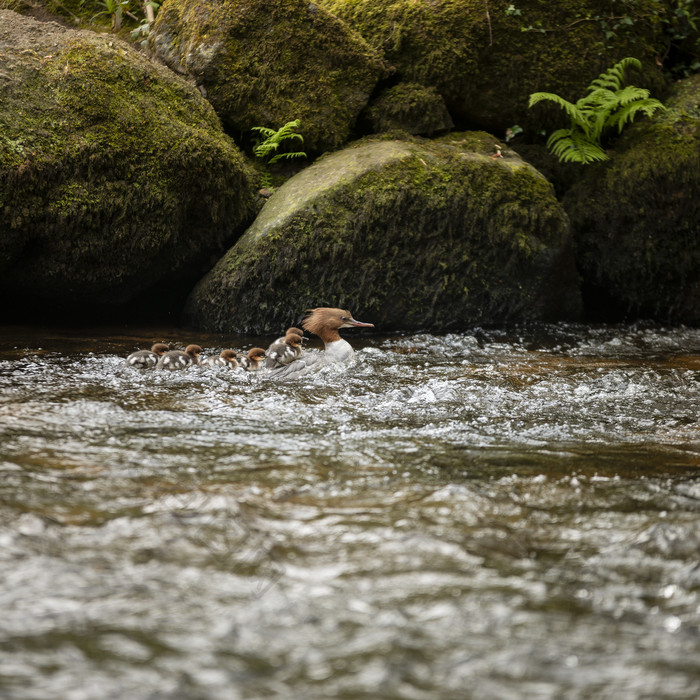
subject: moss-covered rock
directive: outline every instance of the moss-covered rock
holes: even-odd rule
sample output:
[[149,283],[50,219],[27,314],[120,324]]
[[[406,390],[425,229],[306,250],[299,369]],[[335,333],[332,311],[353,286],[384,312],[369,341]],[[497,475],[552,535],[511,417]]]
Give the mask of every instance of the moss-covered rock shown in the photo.
[[592,312],[603,318],[643,317],[698,325],[700,321],[700,74],[676,84],[666,112],[657,113],[652,120],[640,121],[626,130],[606,163],[586,167],[585,177],[570,189],[563,201],[572,222],[577,261],[584,278],[587,302]]
[[249,230],[197,286],[188,300],[186,315],[195,325],[209,330],[264,333],[277,331],[306,308],[326,305],[347,307],[384,330],[459,329],[476,324],[576,317],[580,310],[580,297],[569,237],[568,221],[547,180],[513,154],[493,159],[495,139],[485,133],[462,133],[431,142],[422,140],[365,140],[323,158],[285,183],[270,199]]
[[400,131],[416,135],[432,136],[434,134],[451,130],[454,126],[443,99],[434,88],[410,83],[402,83],[382,91],[363,113],[363,121],[370,133],[382,133]]
[[192,77],[205,89],[207,96],[228,128],[245,137],[255,125],[276,129],[292,119],[300,119],[307,153],[317,153],[337,148],[346,141],[357,118],[384,70],[376,52],[358,35],[317,5],[303,0],[221,0],[215,3],[196,0],[170,0],[160,9],[149,45],[167,65]]
[[634,84],[658,90],[663,84],[656,62],[664,43],[658,15],[664,4],[659,0],[643,0],[611,9],[611,0],[520,0],[514,3],[509,0],[457,0],[362,2],[354,0],[317,0],[321,5],[346,22],[384,55],[397,71],[394,78],[436,88],[443,97],[455,122],[477,126],[497,134],[516,123],[533,132],[543,127],[550,128],[560,115],[553,109],[528,110],[528,96],[535,91],[555,92],[570,100],[579,99],[589,82],[624,56],[635,56],[644,63],[644,71]]
[[46,308],[123,303],[153,286],[165,293],[165,281],[195,274],[224,250],[254,216],[251,177],[243,155],[223,132],[213,109],[192,86],[114,37],[67,29],[54,23],[41,23],[9,11],[0,11],[0,282],[0,287],[18,301],[31,299]]

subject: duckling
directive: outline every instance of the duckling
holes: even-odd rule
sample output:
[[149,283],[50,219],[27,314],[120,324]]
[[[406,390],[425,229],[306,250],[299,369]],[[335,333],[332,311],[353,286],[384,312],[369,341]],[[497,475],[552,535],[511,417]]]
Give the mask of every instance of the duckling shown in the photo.
[[127,357],[125,362],[126,366],[138,369],[149,369],[155,367],[160,357],[169,350],[168,346],[163,343],[155,343],[150,350],[141,350],[133,352]]
[[304,331],[302,329],[295,327],[290,327],[285,331],[285,335],[280,337],[275,340],[273,344],[278,343],[284,342],[287,335],[289,334],[293,334],[297,335],[301,337],[303,342]]
[[288,330],[286,336],[282,339],[277,340],[269,346],[266,352],[265,369],[272,369],[284,366],[301,356],[303,351],[301,346],[302,342],[302,336]]
[[248,371],[257,371],[263,368],[263,362],[265,358],[265,350],[258,347],[254,347],[245,354],[239,354],[237,358],[239,365]]
[[209,367],[224,367],[230,369],[236,369],[240,366],[237,360],[237,355],[235,351],[231,349],[224,349],[218,357],[210,357],[199,361],[200,366]]
[[158,361],[155,369],[172,371],[185,369],[190,366],[198,364],[199,359],[202,349],[199,345],[191,344],[186,347],[185,351],[170,351],[165,353]]

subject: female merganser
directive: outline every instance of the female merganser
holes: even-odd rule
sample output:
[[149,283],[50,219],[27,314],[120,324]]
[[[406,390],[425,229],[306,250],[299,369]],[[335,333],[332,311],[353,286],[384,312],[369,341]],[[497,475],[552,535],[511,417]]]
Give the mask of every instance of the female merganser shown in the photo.
[[265,369],[273,369],[285,366],[302,355],[302,335],[292,332],[288,330],[286,336],[282,339],[277,340],[269,346],[266,352]]
[[169,350],[168,346],[163,343],[155,343],[150,350],[141,350],[133,352],[127,357],[125,362],[127,366],[139,369],[149,369],[155,367],[160,357]]
[[354,351],[351,345],[339,336],[339,329],[353,327],[374,327],[374,324],[356,321],[350,312],[342,309],[321,307],[312,310],[302,323],[304,330],[319,336],[324,343],[325,352],[307,353],[284,367],[271,371],[270,376],[277,378],[297,378],[317,371],[323,367],[331,364],[348,362],[354,355]]
[[200,366],[217,368],[220,367],[224,367],[230,369],[236,369],[240,366],[237,360],[237,353],[231,349],[227,349],[222,351],[218,357],[209,357],[199,361]]
[[185,351],[170,351],[161,356],[155,369],[172,371],[185,369],[190,366],[198,364],[199,356],[203,349],[199,345],[191,344],[186,347]]
[[239,365],[248,371],[257,371],[263,368],[263,362],[265,358],[265,351],[263,348],[253,347],[246,355],[240,354],[238,356]]

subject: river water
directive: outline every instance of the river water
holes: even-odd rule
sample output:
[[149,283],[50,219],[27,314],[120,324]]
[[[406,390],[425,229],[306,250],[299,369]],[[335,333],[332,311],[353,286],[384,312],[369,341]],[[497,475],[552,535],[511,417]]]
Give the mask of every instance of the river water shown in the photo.
[[190,698],[572,699],[694,699],[700,689],[700,329],[635,326],[557,326],[441,336],[346,336],[358,350],[352,367],[285,384],[223,370],[194,369],[180,373],[139,372],[122,366],[127,353],[155,342],[199,343],[209,351],[260,344],[262,339],[199,335],[186,330],[69,330],[2,328],[0,342],[0,697],[13,699]]

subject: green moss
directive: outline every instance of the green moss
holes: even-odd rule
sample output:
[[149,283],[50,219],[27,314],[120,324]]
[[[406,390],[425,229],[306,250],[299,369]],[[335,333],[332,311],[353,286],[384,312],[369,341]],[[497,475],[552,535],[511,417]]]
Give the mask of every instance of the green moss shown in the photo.
[[0,223],[4,287],[47,304],[112,304],[126,301],[162,279],[174,279],[221,251],[253,214],[251,174],[241,153],[223,132],[212,109],[193,88],[112,37],[57,29],[54,24],[45,35],[37,22],[5,12],[1,21],[11,23],[16,43],[0,57],[0,70],[11,70],[12,76],[0,105]]
[[[555,110],[528,111],[527,104],[529,94],[536,91],[556,92],[567,99],[575,99],[591,80],[624,56],[637,56],[644,64],[644,77],[634,82],[658,91],[664,84],[654,60],[663,53],[662,31],[650,12],[661,4],[658,0],[642,0],[635,4],[635,22],[618,29],[615,37],[608,39],[602,18],[611,15],[610,0],[560,0],[556,3],[539,0],[521,0],[513,4],[507,0],[438,0],[434,2],[415,2],[411,0],[392,0],[380,3],[357,2],[353,0],[318,0],[321,5],[346,22],[384,55],[402,80],[436,88],[444,99],[455,122],[469,123],[499,134],[517,122],[531,133],[558,123]],[[508,14],[507,7],[514,4],[520,11],[521,15]],[[531,26],[537,31],[521,31]]]
[[385,90],[373,101],[364,113],[364,120],[372,132],[382,132],[397,131],[430,136],[434,133],[447,131],[454,127],[443,99],[434,88],[425,87],[417,84],[402,83]]
[[571,219],[576,245],[578,263],[584,276],[591,312],[610,317],[647,317],[671,322],[700,323],[700,123],[698,111],[700,100],[700,74],[677,84],[666,112],[649,121],[637,123],[625,133],[608,163],[594,168],[567,194],[564,202]]
[[159,12],[151,43],[152,48],[169,65],[194,77],[206,90],[209,99],[224,122],[235,134],[245,137],[253,126],[276,128],[293,119],[300,119],[307,152],[316,153],[335,148],[344,142],[382,72],[382,65],[376,53],[358,36],[318,6],[299,0],[228,0],[215,5],[203,4],[195,0],[171,0]]
[[[501,163],[486,156],[442,143],[418,142],[395,144],[370,141],[330,156],[298,176],[303,182],[289,181],[268,203],[276,210],[254,226],[198,286],[188,303],[188,314],[199,325],[209,329],[244,332],[270,332],[289,322],[305,307],[321,305],[350,306],[378,323],[383,330],[428,328],[445,330],[480,323],[575,316],[578,305],[577,280],[568,248],[567,220],[548,183],[521,162]],[[374,149],[384,143],[381,158],[373,159]],[[300,201],[299,207],[286,206],[286,202]]]

